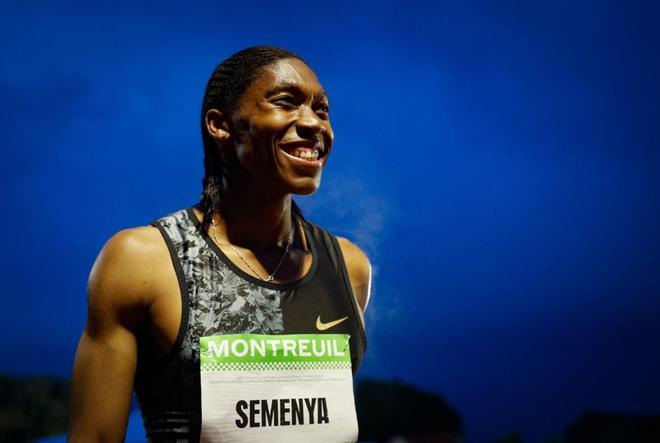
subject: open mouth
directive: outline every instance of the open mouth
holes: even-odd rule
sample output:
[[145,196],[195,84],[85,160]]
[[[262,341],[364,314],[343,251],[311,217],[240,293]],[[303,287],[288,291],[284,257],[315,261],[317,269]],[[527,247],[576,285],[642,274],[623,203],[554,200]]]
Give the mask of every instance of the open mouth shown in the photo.
[[280,149],[289,156],[309,162],[319,163],[321,162],[315,162],[325,155],[325,150],[322,143],[301,142],[299,143],[289,143],[280,145]]

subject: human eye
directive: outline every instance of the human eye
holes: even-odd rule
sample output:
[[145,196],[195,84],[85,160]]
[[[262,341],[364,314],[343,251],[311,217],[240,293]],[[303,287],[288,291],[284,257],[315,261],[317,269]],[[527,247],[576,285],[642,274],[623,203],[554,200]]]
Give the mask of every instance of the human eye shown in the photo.
[[288,95],[284,95],[278,96],[272,99],[272,103],[282,106],[287,107],[292,107],[296,105],[295,100],[293,96],[286,94]]
[[315,106],[315,112],[323,117],[327,118],[329,115],[330,109],[328,104],[326,103],[320,103]]

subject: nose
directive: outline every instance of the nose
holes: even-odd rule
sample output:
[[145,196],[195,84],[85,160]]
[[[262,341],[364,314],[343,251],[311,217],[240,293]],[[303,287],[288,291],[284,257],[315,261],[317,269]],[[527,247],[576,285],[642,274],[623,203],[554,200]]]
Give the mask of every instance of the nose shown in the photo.
[[296,128],[301,136],[308,135],[316,136],[326,131],[324,122],[314,111],[310,106],[300,106],[300,113],[296,122]]

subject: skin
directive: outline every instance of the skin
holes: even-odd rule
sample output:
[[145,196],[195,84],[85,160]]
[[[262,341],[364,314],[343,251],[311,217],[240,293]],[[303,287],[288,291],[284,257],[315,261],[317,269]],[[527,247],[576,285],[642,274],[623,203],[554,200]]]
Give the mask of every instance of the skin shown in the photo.
[[[332,147],[333,135],[330,124],[327,98],[314,72],[298,59],[283,59],[267,67],[262,74],[243,94],[233,115],[226,115],[215,109],[206,114],[206,125],[229,167],[230,173],[225,179],[227,202],[223,210],[224,218],[216,217],[216,231],[209,230],[223,251],[240,269],[255,274],[226,244],[230,243],[262,278],[268,275],[283,255],[287,234],[295,230],[294,241],[273,282],[284,283],[299,279],[309,271],[312,259],[303,231],[298,223],[293,224],[291,216],[291,194],[312,194],[320,185],[322,167],[316,168],[302,167],[281,150],[297,144],[321,143],[325,152],[320,162],[325,165]],[[143,226],[121,231],[110,238],[99,254],[90,274],[88,286],[88,319],[79,344],[73,368],[72,395],[68,435],[71,442],[118,442],[124,439],[137,360],[138,336],[146,333],[164,355],[173,347],[179,329],[181,314],[181,297],[176,275],[164,239],[155,227]],[[362,314],[368,303],[371,283],[371,265],[363,251],[347,239],[339,237],[352,288]],[[201,221],[202,213],[195,211]]]

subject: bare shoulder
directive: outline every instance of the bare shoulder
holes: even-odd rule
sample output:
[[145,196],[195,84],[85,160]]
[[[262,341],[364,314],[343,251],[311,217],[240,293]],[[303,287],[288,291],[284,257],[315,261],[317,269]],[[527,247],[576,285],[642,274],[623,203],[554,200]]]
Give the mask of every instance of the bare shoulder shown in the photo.
[[362,249],[349,240],[343,237],[337,237],[338,242],[345,260],[347,268],[351,277],[352,284],[364,284],[369,282],[371,275],[371,265],[368,258]]
[[356,299],[360,307],[364,312],[369,301],[371,281],[371,264],[367,256],[362,249],[349,240],[343,237],[337,237],[338,242],[341,249]]
[[138,335],[148,315],[148,309],[154,289],[154,273],[160,266],[161,256],[168,251],[157,229],[145,226],[120,231],[108,239],[95,261],[90,274],[88,284],[88,319],[79,343],[73,369],[71,406],[69,423],[68,440],[72,442],[103,441],[123,441],[125,432],[138,353]]
[[162,271],[164,260],[168,259],[167,247],[159,231],[151,226],[141,226],[120,231],[112,236],[105,244],[96,259],[89,276],[88,285],[88,296],[90,323],[94,326],[94,320],[109,319],[121,320],[118,317],[125,313],[128,320],[134,317],[133,313],[137,310],[148,308],[157,292],[158,276]]

